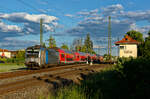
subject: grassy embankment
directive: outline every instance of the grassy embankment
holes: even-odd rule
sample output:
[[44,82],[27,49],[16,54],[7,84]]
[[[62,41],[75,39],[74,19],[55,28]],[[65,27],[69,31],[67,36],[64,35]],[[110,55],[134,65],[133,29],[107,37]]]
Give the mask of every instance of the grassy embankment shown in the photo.
[[98,73],[92,74],[94,75],[89,75],[85,80],[81,81],[81,83],[80,85],[76,85],[74,84],[68,87],[62,88],[57,92],[57,95],[49,95],[44,97],[44,95],[42,95],[38,98],[43,99],[138,99],[136,98],[150,99],[149,93],[150,91],[150,77],[149,79],[150,73],[150,68],[149,63],[150,65],[150,59],[144,58],[131,59],[133,58],[129,59],[120,59],[118,60],[118,64],[113,67],[106,70],[104,70]]
[[0,58],[0,61],[5,63],[0,63],[0,72],[6,72],[18,70],[24,68],[25,68],[24,63],[24,59],[20,59],[12,58],[8,59],[4,58]]
[[26,68],[23,63],[17,64],[19,63],[0,63],[0,72],[8,72],[13,71],[20,70],[24,68]]

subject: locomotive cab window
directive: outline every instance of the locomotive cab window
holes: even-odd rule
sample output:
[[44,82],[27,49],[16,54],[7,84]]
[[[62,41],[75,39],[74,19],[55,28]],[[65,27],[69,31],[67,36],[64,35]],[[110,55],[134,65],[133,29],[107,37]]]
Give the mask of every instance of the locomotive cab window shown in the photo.
[[26,57],[29,58],[36,57],[36,59],[39,55],[39,50],[37,49],[29,49],[27,50],[26,51]]

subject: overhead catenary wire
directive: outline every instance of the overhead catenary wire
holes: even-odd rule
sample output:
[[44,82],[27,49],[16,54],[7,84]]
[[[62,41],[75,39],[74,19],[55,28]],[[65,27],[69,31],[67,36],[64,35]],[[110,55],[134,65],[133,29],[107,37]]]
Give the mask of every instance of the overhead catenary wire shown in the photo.
[[42,11],[41,11],[35,7],[26,2],[25,2],[22,0],[16,0],[19,2],[23,4],[24,4],[24,5],[29,7],[37,12],[44,14],[47,14],[45,13]]

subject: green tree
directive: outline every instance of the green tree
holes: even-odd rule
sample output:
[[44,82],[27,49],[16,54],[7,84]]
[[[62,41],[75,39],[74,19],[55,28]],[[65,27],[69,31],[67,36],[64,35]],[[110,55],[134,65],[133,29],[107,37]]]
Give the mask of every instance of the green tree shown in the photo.
[[69,47],[67,46],[68,45],[63,43],[61,47],[62,49],[66,49],[69,50]]
[[86,52],[86,46],[84,44],[81,49],[81,52]]
[[75,39],[73,42],[73,47],[75,51],[81,51],[83,45],[82,44],[82,38],[80,39]]
[[142,56],[143,54],[143,47],[144,45],[143,46],[144,42],[143,34],[141,32],[133,30],[129,31],[126,33],[128,35],[135,40],[136,40],[141,43],[138,45],[138,56]]
[[86,52],[89,53],[93,53],[94,52],[93,49],[93,43],[91,39],[90,38],[90,34],[88,33],[86,37],[84,43],[85,48],[86,46]]
[[142,53],[144,57],[150,57],[150,30],[148,33],[148,37],[145,38],[145,40],[144,45],[143,43],[141,47],[142,49]]
[[56,47],[56,43],[55,39],[51,36],[53,35],[50,35],[49,40],[49,48],[51,48]]
[[43,47],[46,47],[46,45],[47,44],[43,43]]
[[126,33],[126,34],[133,38],[135,40],[140,41],[138,42],[143,42],[144,41],[143,36],[143,34],[141,32],[133,30],[129,31]]
[[25,51],[18,51],[17,56],[16,54],[16,58],[21,59],[25,59]]

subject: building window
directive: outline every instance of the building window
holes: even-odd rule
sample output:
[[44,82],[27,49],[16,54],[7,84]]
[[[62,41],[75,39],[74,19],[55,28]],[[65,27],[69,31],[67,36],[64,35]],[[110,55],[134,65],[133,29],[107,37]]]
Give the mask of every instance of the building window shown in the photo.
[[124,49],[124,46],[120,46],[120,49]]

